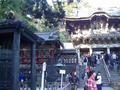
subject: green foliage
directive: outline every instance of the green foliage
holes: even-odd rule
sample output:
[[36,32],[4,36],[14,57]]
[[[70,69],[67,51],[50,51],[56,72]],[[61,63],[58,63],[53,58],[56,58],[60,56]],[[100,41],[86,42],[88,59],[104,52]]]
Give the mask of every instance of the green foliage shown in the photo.
[[5,19],[6,19],[6,15],[9,11],[13,11],[15,14],[16,18],[27,23],[28,23],[28,26],[33,32],[38,31],[36,29],[30,22],[26,17],[27,16],[23,15],[24,11],[24,8],[27,2],[25,1],[27,0],[0,0],[0,20]]
[[90,3],[86,0],[80,0],[80,2],[71,2],[70,4],[66,3],[64,3],[64,6],[63,6],[67,16],[71,16],[71,13],[72,15],[75,9],[77,10],[80,10],[81,8],[85,8],[89,10],[91,7]]
[[[47,3],[46,0],[0,0],[0,19],[4,19],[6,18],[6,14],[4,14],[10,11],[16,12],[15,13],[15,14],[17,18],[18,19],[22,20],[26,22],[31,26],[33,27],[34,25],[36,28],[36,23],[34,23],[34,19],[39,19],[40,21],[38,30],[39,28],[42,31],[48,31],[52,28],[54,27],[58,27],[60,21],[64,16],[64,10],[62,8],[60,2],[58,5],[57,10],[53,10]],[[28,15],[32,16],[30,17],[32,18],[25,17]]]
[[71,15],[69,14],[73,13],[74,8],[78,8],[78,3],[72,2],[74,3],[66,4],[68,3],[64,3],[64,9],[66,13],[66,15]]
[[22,7],[23,7],[25,3],[24,0],[1,0],[0,5],[0,19],[4,19],[5,17],[5,13],[6,13],[12,10],[13,11],[15,12],[16,16],[18,16],[19,19],[22,15],[21,16],[22,11]]
[[65,42],[71,42],[70,38],[69,37],[66,32],[67,31],[62,31],[64,32],[60,32],[60,41]]
[[[40,19],[42,23],[40,24],[45,24],[41,26],[45,26],[44,25],[49,27],[50,28],[54,26],[55,27],[57,27],[60,20],[60,19],[64,17],[64,12],[62,8],[60,3],[57,4],[57,9],[53,10],[48,4],[46,0],[32,0],[34,1],[30,0],[27,0],[28,3],[25,5],[26,10],[25,8],[25,14],[29,14],[35,19]],[[43,21],[44,19],[44,23]]]

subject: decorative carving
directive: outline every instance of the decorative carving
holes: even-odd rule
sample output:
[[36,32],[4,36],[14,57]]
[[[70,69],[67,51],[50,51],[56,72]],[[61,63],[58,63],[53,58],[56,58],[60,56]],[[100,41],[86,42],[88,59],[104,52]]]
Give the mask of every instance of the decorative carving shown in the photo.
[[[120,35],[118,34],[120,30],[120,24],[118,23],[120,20],[115,17],[116,18],[112,17],[112,18],[107,15],[107,14],[103,12],[104,13],[98,12],[100,13],[94,13],[91,17],[87,19],[88,18],[84,19],[76,19],[76,21],[74,20],[75,21],[70,21],[72,27],[74,24],[74,28],[76,26],[75,30],[76,29],[75,33],[78,33],[74,35],[76,35],[76,37],[79,37],[79,40],[76,38],[73,39],[77,42],[74,42],[78,45],[79,44],[113,44],[119,42],[119,38],[116,38]],[[114,33],[114,37],[113,35]]]

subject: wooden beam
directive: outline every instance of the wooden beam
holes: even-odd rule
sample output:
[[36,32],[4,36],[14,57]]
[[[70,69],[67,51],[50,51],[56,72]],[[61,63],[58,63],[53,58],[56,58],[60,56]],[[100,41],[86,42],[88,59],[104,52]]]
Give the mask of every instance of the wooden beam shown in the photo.
[[15,31],[15,29],[0,29],[0,34],[7,33],[11,33]]
[[30,42],[35,43],[37,40],[36,41],[31,37],[27,34],[23,32],[22,31],[22,35],[27,38]]

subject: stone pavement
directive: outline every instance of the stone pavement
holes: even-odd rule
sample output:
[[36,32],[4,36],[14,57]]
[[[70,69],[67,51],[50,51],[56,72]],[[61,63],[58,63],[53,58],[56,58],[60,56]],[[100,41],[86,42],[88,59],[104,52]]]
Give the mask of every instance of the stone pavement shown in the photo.
[[[115,90],[113,88],[109,87],[102,87],[102,90]],[[77,89],[80,90],[85,90],[83,88],[79,88],[81,89]]]

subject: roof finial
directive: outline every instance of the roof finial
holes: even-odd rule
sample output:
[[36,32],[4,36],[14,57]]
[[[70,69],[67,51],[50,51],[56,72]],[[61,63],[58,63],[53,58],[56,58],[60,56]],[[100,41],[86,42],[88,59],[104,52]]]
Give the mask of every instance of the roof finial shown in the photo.
[[11,11],[7,12],[7,17],[5,18],[10,19],[14,20],[15,19],[15,15],[14,11],[10,10]]

